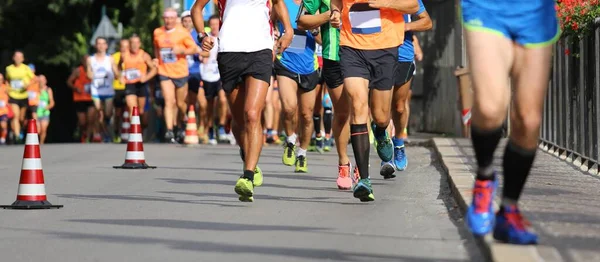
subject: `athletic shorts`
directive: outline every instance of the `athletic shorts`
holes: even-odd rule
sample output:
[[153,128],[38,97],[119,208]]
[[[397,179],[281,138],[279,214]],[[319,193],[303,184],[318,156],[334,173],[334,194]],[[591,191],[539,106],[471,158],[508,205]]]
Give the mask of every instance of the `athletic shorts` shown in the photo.
[[393,86],[398,87],[408,82],[413,78],[415,70],[415,63],[413,62],[397,62],[396,73],[395,71],[394,81],[395,85]]
[[186,85],[188,80],[188,76],[180,78],[171,78],[166,76],[160,75],[158,75],[159,81],[172,81],[176,88],[180,88]]
[[113,104],[115,108],[123,108],[126,106],[126,102],[125,98],[126,94],[126,90],[115,90],[114,101],[113,99]]
[[29,106],[29,111],[32,113],[37,113],[38,109],[38,106]]
[[395,68],[397,64],[398,56],[398,47],[378,50],[362,50],[356,49],[346,46],[340,46],[340,53],[342,74],[344,78],[355,77],[363,78],[369,80],[369,89],[386,90],[391,90],[394,84],[394,78]]
[[48,121],[50,120],[50,116],[48,115],[46,116],[38,117],[38,121]]
[[82,101],[80,102],[74,102],[75,111],[78,113],[86,113],[90,107],[94,109],[94,105],[92,101]]
[[463,24],[467,30],[489,32],[501,35],[517,43],[526,47],[540,47],[550,45],[556,42],[560,36],[560,28],[555,8],[556,2],[551,0],[535,1],[492,1],[470,0],[462,0],[461,7]]
[[286,68],[279,60],[274,61],[274,65],[277,76],[283,76],[294,80],[297,84],[300,89],[306,92],[309,92],[315,89],[319,81],[319,72],[317,71],[311,72],[313,73],[303,75],[295,73]]
[[324,79],[323,72],[322,68],[320,68],[317,70],[319,78],[318,83],[319,85],[323,85],[325,83]]
[[217,59],[223,90],[227,93],[229,93],[235,89],[238,84],[242,82],[245,77],[250,76],[256,79],[261,80],[269,84],[272,75],[273,59],[273,54],[271,49],[265,49],[254,52],[223,52],[219,53]]
[[4,122],[9,120],[9,119],[8,115],[4,114],[6,115],[1,115],[0,118],[0,122]]
[[194,74],[190,74],[188,80],[188,89],[189,91],[194,93],[197,94],[200,87],[201,80],[202,82],[201,75],[198,73],[192,73]]
[[218,94],[219,90],[221,90],[221,81],[211,82],[204,81],[203,84],[204,84],[202,88],[204,89],[205,97],[210,100],[211,99],[215,98]]
[[329,88],[333,89],[338,87],[342,85],[343,83],[343,77],[341,68],[340,63],[341,62],[327,59],[323,59],[323,65],[322,72],[323,78],[328,87]]
[[25,108],[29,107],[29,105],[28,98],[20,99],[15,99],[11,97],[9,97],[9,104],[14,104],[18,105],[19,108]]
[[139,83],[127,84],[126,83],[125,95],[127,96],[131,95],[135,95],[138,97],[146,97],[148,94],[148,82],[144,83],[138,82]]

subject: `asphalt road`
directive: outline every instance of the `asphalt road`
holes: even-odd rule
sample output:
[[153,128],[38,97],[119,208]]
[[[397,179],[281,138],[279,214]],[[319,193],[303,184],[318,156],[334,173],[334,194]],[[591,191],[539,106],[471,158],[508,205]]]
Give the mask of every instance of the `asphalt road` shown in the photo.
[[[48,197],[51,203],[64,205],[63,209],[34,211],[0,210],[0,261],[272,261],[480,261],[480,256],[468,234],[464,231],[459,211],[451,198],[446,179],[440,173],[429,149],[422,147],[408,147],[409,167],[394,180],[385,181],[379,176],[377,155],[372,149],[371,168],[376,201],[364,204],[353,198],[351,192],[338,191],[335,184],[337,173],[335,153],[308,154],[309,174],[295,174],[292,167],[281,165],[281,147],[269,147],[264,150],[260,162],[265,178],[264,186],[255,189],[255,203],[239,203],[233,188],[242,166],[236,146],[184,148],[173,145],[145,144],[146,163],[159,167],[153,170],[118,170],[111,167],[124,163],[125,145],[42,145],[42,159]],[[15,200],[24,146],[0,147],[0,204],[10,204]]]

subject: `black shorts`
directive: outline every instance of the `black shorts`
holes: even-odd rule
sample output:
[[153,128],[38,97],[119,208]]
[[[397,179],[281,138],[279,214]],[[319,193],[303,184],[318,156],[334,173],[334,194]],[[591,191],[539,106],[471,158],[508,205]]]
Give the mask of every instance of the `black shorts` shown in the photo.
[[196,94],[197,94],[200,87],[200,84],[202,80],[201,77],[200,73],[193,73],[195,74],[190,74],[187,81],[188,81],[188,90]]
[[346,46],[340,46],[341,69],[344,78],[355,77],[363,78],[369,80],[369,89],[386,90],[391,90],[394,84],[394,76],[397,64],[398,54],[398,47],[378,50],[362,50],[356,49]]
[[113,104],[115,108],[123,108],[126,106],[126,102],[125,98],[126,94],[126,90],[115,90],[115,94],[113,100]]
[[410,81],[413,77],[415,70],[415,66],[414,62],[397,62],[396,73],[395,71],[394,82],[395,82],[394,87],[398,87]]
[[160,81],[172,81],[176,88],[180,88],[186,85],[188,80],[188,76],[180,78],[171,78],[166,76],[160,75],[158,75],[159,82]]
[[317,70],[319,78],[318,83],[318,85],[323,85],[325,82],[323,74],[323,72],[322,68],[320,68]]
[[18,105],[19,108],[28,108],[29,106],[28,98],[20,99],[15,99],[11,97],[9,97],[9,104],[14,104]]
[[78,113],[86,113],[89,109],[90,108],[95,108],[94,105],[95,104],[91,101],[81,101],[79,102],[74,102],[75,111]]
[[127,96],[131,95],[135,95],[138,97],[146,97],[148,94],[148,83],[144,83],[138,82],[139,83],[127,84],[126,83],[125,94]]
[[317,70],[309,74],[303,75],[295,73],[289,70],[277,59],[274,64],[277,76],[283,76],[294,80],[297,84],[299,88],[306,92],[309,92],[315,89],[319,81],[319,74]]
[[267,83],[269,85],[272,74],[273,60],[273,54],[271,49],[265,49],[254,52],[222,52],[218,54],[217,60],[222,84],[222,88],[226,93],[230,93],[245,77],[249,76]]
[[323,76],[324,80],[328,87],[329,88],[333,89],[338,87],[342,85],[343,83],[343,77],[340,62],[338,61],[331,60],[327,59],[323,59]]
[[32,113],[37,113],[38,109],[38,106],[29,106],[29,109],[28,110]]
[[218,94],[219,90],[221,90],[221,81],[211,82],[204,81],[203,84],[204,84],[202,88],[204,89],[205,97],[209,100],[215,98]]

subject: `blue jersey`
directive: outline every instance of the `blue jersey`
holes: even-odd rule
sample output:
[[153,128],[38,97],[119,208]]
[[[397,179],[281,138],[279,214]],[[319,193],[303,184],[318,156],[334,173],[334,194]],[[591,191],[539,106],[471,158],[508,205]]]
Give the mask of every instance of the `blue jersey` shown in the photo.
[[[309,31],[297,29],[296,17],[290,17],[291,22],[294,32],[285,32],[285,34],[292,33],[294,34],[292,42],[288,48],[280,55],[276,58],[282,63],[285,68],[295,73],[304,75],[315,72],[318,68],[318,64],[315,53],[316,43],[314,36]],[[299,14],[301,7],[292,0],[284,0],[290,14]],[[283,32],[283,26],[280,22],[279,27],[281,32]]]
[[[199,74],[200,72],[200,68],[201,62],[200,58],[198,54],[194,54],[196,55],[188,55],[187,58],[189,70],[190,75],[191,74]],[[199,47],[201,43],[198,42],[197,38],[198,34],[195,30],[191,30],[191,35],[194,40]]]
[[[404,40],[403,44],[399,47],[398,52],[399,50],[399,55],[398,62],[414,62],[414,56],[413,33],[409,31],[405,32]],[[414,14],[419,15],[426,11],[426,10],[421,0],[418,0],[419,10]],[[404,14],[405,23],[411,22],[411,14]]]

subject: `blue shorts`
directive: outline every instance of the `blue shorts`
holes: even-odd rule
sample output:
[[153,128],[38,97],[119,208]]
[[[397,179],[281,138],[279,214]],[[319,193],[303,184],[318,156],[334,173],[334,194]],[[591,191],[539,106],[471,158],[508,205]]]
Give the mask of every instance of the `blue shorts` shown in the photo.
[[1,115],[0,118],[0,122],[8,121],[9,119],[8,115]]
[[98,95],[100,96],[93,95],[92,98],[94,100],[101,100],[99,101],[104,102],[106,101],[114,98],[114,95]]
[[525,47],[542,47],[550,45],[554,43],[559,39],[561,32],[555,8],[556,4],[554,0],[525,0],[517,1],[513,0],[509,1],[505,0],[461,0],[462,18],[464,27],[468,30],[473,31],[483,31],[503,36]]

